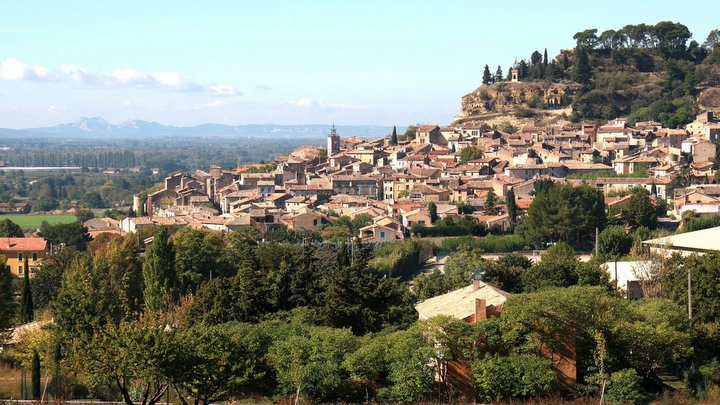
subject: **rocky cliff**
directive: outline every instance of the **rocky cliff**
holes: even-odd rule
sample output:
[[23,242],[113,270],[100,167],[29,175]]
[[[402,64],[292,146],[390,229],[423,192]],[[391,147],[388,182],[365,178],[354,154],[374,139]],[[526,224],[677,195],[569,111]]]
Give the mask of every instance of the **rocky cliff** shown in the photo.
[[572,97],[582,88],[579,84],[571,82],[557,83],[546,81],[536,81],[534,82],[502,82],[489,85],[483,85],[462,97],[461,113],[456,120],[482,119],[486,116],[512,114],[518,109],[539,110],[555,110],[568,106],[572,101]]

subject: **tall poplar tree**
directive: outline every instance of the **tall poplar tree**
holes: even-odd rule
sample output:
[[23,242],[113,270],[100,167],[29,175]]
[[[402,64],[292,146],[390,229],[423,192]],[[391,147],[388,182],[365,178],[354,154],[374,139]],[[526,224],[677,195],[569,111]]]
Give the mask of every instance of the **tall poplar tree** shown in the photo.
[[30,286],[29,272],[30,272],[28,257],[25,255],[24,262],[24,284],[22,293],[21,298],[20,321],[23,323],[27,323],[32,322],[34,317],[33,310],[33,303],[32,294]]
[[154,237],[152,244],[148,247],[143,265],[143,274],[145,283],[144,296],[145,306],[152,311],[167,310],[175,301],[178,294],[178,284],[177,275],[175,269],[175,253],[172,243],[169,239],[169,232],[164,226]]

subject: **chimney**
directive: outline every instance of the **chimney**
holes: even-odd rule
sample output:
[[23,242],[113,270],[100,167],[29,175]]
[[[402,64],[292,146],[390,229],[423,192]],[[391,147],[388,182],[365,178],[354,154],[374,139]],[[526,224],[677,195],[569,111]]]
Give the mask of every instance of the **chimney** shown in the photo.
[[479,279],[474,279],[473,282],[473,291],[477,290],[481,287],[481,283]]
[[476,298],[475,301],[475,322],[481,321],[487,319],[487,310],[486,301],[483,299]]

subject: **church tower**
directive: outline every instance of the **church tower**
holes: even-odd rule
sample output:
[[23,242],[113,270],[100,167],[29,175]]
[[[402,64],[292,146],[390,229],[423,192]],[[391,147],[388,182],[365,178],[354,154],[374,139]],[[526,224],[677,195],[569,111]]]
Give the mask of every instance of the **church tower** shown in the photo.
[[327,156],[329,157],[338,153],[340,149],[340,137],[337,132],[334,123],[327,138]]

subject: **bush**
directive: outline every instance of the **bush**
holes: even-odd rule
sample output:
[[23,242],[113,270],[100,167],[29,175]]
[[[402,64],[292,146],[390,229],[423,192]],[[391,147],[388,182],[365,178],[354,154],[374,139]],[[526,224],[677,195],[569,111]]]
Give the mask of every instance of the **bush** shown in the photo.
[[646,404],[650,399],[646,392],[642,388],[642,379],[634,369],[624,369],[613,373],[610,378],[610,383],[607,392],[607,398],[611,403],[618,404]]
[[509,398],[526,398],[536,396],[548,391],[555,378],[555,374],[552,369],[552,362],[545,358],[530,354],[513,354],[506,357],[490,356],[478,361],[474,362],[472,366],[478,395],[484,401],[497,401]]
[[480,249],[487,253],[509,253],[524,250],[527,248],[524,238],[519,235],[488,235],[481,238],[476,238],[469,236],[464,236],[450,239],[446,239],[441,242],[441,247],[443,250],[456,251],[462,246],[468,246],[473,249]]

